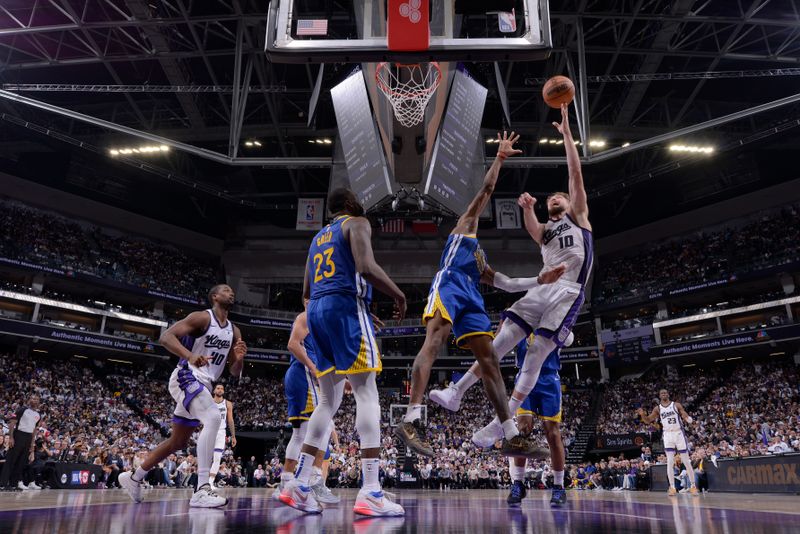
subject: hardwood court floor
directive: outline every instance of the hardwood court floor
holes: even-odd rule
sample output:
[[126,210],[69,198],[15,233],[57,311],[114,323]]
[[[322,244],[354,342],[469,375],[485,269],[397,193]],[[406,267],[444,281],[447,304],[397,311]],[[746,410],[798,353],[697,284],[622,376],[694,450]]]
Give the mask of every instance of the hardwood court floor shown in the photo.
[[94,534],[111,533],[118,534],[175,533],[210,534],[254,532],[306,533],[392,533],[501,532],[509,534],[567,532],[721,533],[727,534],[737,532],[774,534],[800,532],[800,497],[788,495],[763,495],[711,493],[695,498],[683,494],[669,499],[664,493],[589,491],[569,491],[568,504],[562,509],[550,509],[548,491],[530,491],[521,508],[511,509],[505,503],[506,490],[461,490],[445,491],[398,490],[396,499],[407,509],[405,518],[359,519],[351,512],[356,490],[334,490],[342,499],[342,503],[325,509],[322,514],[308,516],[270,500],[271,490],[249,489],[222,489],[231,501],[224,510],[201,510],[188,508],[189,490],[152,490],[145,492],[145,503],[133,504],[121,490],[47,490],[38,492],[0,493],[0,534]]

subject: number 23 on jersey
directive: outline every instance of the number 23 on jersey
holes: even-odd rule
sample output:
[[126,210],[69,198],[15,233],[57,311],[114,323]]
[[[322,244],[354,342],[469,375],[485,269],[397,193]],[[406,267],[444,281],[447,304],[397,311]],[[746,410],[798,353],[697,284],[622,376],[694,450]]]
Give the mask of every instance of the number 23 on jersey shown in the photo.
[[335,273],[336,269],[335,264],[332,260],[332,256],[334,251],[334,247],[330,247],[314,255],[313,259],[315,266],[314,283],[320,282],[324,278],[331,278]]

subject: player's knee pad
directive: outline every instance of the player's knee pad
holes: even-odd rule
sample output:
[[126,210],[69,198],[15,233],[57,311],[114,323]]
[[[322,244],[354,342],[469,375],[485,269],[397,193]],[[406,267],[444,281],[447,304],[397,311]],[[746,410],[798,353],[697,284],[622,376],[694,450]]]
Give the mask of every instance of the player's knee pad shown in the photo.
[[286,458],[292,460],[297,460],[299,457],[306,434],[308,423],[307,421],[303,421],[298,427],[293,429],[292,435],[286,448]]
[[351,381],[356,402],[356,418],[355,425],[360,437],[360,444],[362,449],[380,447],[380,406],[375,372],[370,372],[351,376]]
[[221,422],[218,408],[212,399],[210,395],[198,395],[192,402],[192,409],[191,413],[199,419],[203,425],[203,431],[209,430],[216,435],[220,427]]
[[308,429],[306,434],[305,443],[321,450],[327,446],[326,440],[329,435],[330,424],[341,403],[344,390],[344,377],[331,373],[319,378],[320,393],[319,398],[320,400],[314,411],[308,424]]
[[519,392],[525,395],[529,394],[535,386],[538,380],[542,365],[547,357],[556,347],[555,343],[551,340],[540,336],[537,336],[527,353],[523,365],[521,369],[514,389]]
[[516,345],[526,337],[526,333],[524,329],[517,324],[507,319],[503,324],[492,343],[495,354],[498,359],[502,359],[507,354],[516,347]]

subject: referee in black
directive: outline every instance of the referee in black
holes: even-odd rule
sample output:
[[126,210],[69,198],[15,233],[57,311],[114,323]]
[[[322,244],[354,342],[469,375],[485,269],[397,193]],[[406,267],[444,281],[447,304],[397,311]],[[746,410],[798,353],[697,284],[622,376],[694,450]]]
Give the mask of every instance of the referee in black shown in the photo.
[[10,491],[18,488],[18,484],[22,481],[22,473],[33,451],[34,443],[33,437],[41,417],[38,411],[40,400],[39,395],[31,395],[27,406],[22,405],[9,420],[9,432],[11,439],[10,443],[11,447],[8,453],[5,464],[0,475],[0,487]]

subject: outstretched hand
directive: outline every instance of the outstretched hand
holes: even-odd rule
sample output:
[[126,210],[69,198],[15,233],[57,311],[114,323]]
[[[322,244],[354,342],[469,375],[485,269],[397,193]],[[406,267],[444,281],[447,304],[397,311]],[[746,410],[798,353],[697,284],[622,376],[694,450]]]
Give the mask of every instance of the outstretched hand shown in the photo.
[[535,197],[526,192],[520,195],[518,199],[518,205],[523,209],[533,209],[537,201]]
[[561,122],[552,122],[553,126],[563,135],[569,135],[571,138],[571,132],[569,124],[568,108],[568,104],[562,103],[561,106]]
[[566,271],[566,264],[563,263],[548,271],[542,272],[538,277],[538,281],[540,285],[549,284],[556,282]]
[[519,140],[520,136],[512,131],[510,135],[505,131],[501,134],[499,132],[497,136],[499,143],[497,156],[504,158],[522,153],[522,151],[513,147],[514,144]]

